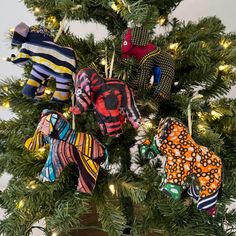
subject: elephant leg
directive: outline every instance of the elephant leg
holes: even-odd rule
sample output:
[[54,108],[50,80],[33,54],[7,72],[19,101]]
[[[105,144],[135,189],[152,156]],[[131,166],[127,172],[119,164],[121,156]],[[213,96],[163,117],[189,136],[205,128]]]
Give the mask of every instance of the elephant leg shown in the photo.
[[201,156],[199,155],[196,161],[194,169],[194,174],[197,176],[199,184],[199,195],[200,195],[197,206],[198,209],[206,211],[209,215],[214,216],[216,215],[216,206],[220,185],[221,187],[221,182],[222,166],[220,158],[210,151],[205,151],[204,152],[205,148],[201,148],[203,152],[200,152]]
[[[29,80],[27,82],[22,91],[23,94],[30,97],[35,97],[37,94],[37,92],[42,85],[48,78],[49,76],[47,72],[43,70],[39,67],[36,64],[32,69]],[[42,93],[45,91],[43,89],[43,92],[39,92]]]
[[187,192],[192,198],[193,199],[196,201],[200,200],[199,199],[199,190],[196,185],[192,183],[189,188]]
[[186,180],[188,175],[190,174],[190,162],[185,160],[185,158],[169,155],[168,154],[165,167],[166,177],[165,183],[162,188],[162,191],[167,195],[177,200],[180,199],[182,191],[182,187]]
[[171,90],[173,82],[173,78],[170,77],[165,75],[161,75],[161,79],[159,85],[155,86],[154,87],[152,96],[159,102],[163,101],[164,100],[169,98],[171,94]]
[[[53,95],[52,100],[54,101],[58,101],[63,103],[67,103],[70,99],[70,80],[66,79],[67,78],[56,77],[56,90]],[[71,80],[72,82],[72,79]]]
[[80,155],[80,156],[77,161],[78,166],[79,170],[79,177],[78,182],[77,191],[85,193],[91,193],[95,187],[99,171],[100,165],[99,165],[89,157],[83,154],[79,153]]
[[47,79],[43,81],[41,85],[37,90],[35,96],[39,99],[43,97],[44,95],[45,90],[47,86],[47,84],[50,79],[50,77],[47,78]]
[[44,180],[52,182],[56,180],[60,175],[62,171],[69,163],[68,157],[67,159],[66,156],[65,150],[67,150],[71,147],[68,144],[62,141],[58,140],[50,139],[50,143],[49,141],[50,147],[48,157],[46,162],[42,170],[40,177]]
[[171,88],[174,81],[174,73],[175,67],[173,59],[170,54],[167,53],[163,51],[160,52],[160,53],[153,57],[153,59],[155,62],[155,66],[160,68],[161,72],[161,75],[159,84],[153,88],[153,92],[152,96],[158,101],[160,102],[165,99],[168,99],[170,96],[171,92]]

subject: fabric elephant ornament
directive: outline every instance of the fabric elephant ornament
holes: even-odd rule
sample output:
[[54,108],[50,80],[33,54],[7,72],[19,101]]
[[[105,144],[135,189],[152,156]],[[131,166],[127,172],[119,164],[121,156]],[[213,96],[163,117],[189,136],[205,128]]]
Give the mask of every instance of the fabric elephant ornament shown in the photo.
[[96,118],[100,128],[103,135],[113,136],[118,137],[122,132],[122,127],[125,121],[126,116],[134,128],[138,128],[141,123],[141,117],[135,102],[133,93],[129,87],[123,82],[117,79],[110,79],[106,80],[99,76],[95,69],[90,68],[86,68],[79,71],[76,75],[74,79],[75,94],[76,100],[76,106],[70,108],[70,111],[77,115],[88,110],[88,107],[92,104],[95,112]]
[[[222,181],[222,163],[220,158],[216,154],[205,147],[198,144],[193,140],[184,124],[178,119],[168,117],[160,121],[157,132],[157,134],[152,142],[147,143],[147,141],[138,147],[141,156],[149,158],[155,156],[160,153],[161,155],[166,157],[165,174],[161,186],[161,190],[166,194],[177,200],[181,198],[181,193],[184,187],[188,186],[188,193],[197,203],[197,209],[207,211],[208,215],[215,216],[216,214],[216,206],[217,198]],[[192,183],[188,184],[186,183],[187,177],[192,177]]]
[[130,57],[132,57],[139,61],[139,66],[136,73],[132,75],[127,79],[127,83],[132,89],[137,90],[141,93],[144,90],[148,90],[150,86],[149,84],[150,80],[152,74],[154,74],[154,82],[152,89],[152,96],[159,102],[170,97],[171,92],[171,88],[174,81],[174,73],[175,67],[174,62],[170,54],[163,51],[158,48],[154,44],[150,42],[150,36],[148,30],[143,27],[135,27],[133,28],[128,28],[123,34],[122,38],[121,55],[123,59]]
[[42,96],[44,92],[47,81],[50,77],[55,78],[56,82],[56,90],[53,95],[52,100],[64,103],[68,102],[70,98],[70,84],[72,84],[72,75],[75,71],[76,65],[76,58],[73,49],[67,47],[63,47],[53,42],[53,38],[50,31],[46,28],[38,25],[30,27],[23,23],[20,23],[15,27],[12,40],[12,46],[20,46],[19,54],[17,56],[13,55],[10,60],[15,64],[20,65],[27,63],[32,63],[32,68],[31,72],[30,77],[27,82],[23,89],[22,93],[27,96],[32,97],[38,96]]
[[88,134],[72,130],[70,124],[63,116],[63,115],[57,112],[48,110],[43,110],[39,123],[33,137],[26,140],[25,145],[27,149],[35,151],[47,144],[49,144],[50,148],[47,160],[41,173],[41,177],[45,180],[52,182],[59,178],[62,171],[69,163],[73,163],[77,166],[79,173],[77,191],[85,193],[91,193],[95,187],[99,171],[100,164],[104,162],[108,156],[105,147],[94,137]]

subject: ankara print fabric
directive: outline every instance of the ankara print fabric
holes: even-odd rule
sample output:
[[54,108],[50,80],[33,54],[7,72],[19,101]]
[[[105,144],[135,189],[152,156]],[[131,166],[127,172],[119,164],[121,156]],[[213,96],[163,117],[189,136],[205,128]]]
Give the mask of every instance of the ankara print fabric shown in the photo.
[[160,102],[165,99],[169,98],[171,93],[171,89],[174,82],[174,78],[175,64],[173,59],[170,54],[166,52],[161,50],[155,45],[151,42],[148,30],[142,27],[136,27],[132,29],[128,28],[122,36],[121,57],[124,59],[131,57],[135,58],[139,63],[136,73],[133,74],[127,78],[127,83],[132,89],[136,90],[140,93],[150,88],[150,79],[153,74],[153,70],[158,67],[161,71],[160,76],[160,82],[152,87],[152,96],[156,101]]
[[29,27],[23,23],[20,23],[15,29],[12,41],[12,45],[20,45],[21,47],[17,56],[12,58],[12,63],[19,65],[23,65],[26,63],[30,63],[33,65],[30,77],[23,89],[22,93],[27,96],[32,97],[37,96],[37,91],[40,87],[46,83],[50,76],[56,79],[56,90],[53,95],[52,100],[62,102],[67,102],[70,98],[70,86],[72,83],[72,75],[75,71],[76,65],[76,61],[75,54],[72,48],[63,47],[53,42],[53,39],[51,35],[49,30],[43,27],[35,26]]
[[71,129],[69,122],[60,113],[52,111],[46,110],[42,112],[42,115],[40,121],[33,137],[28,139],[25,143],[26,148],[30,150],[36,150],[46,144],[50,145],[48,157],[40,176],[45,180],[50,181],[54,181],[58,178],[65,167],[70,163],[74,163],[77,167],[79,174],[77,190],[86,193],[91,193],[95,187],[101,163],[104,162],[107,157],[104,146],[94,137],[86,133],[78,132],[78,133]]
[[[166,154],[166,163],[165,167],[166,177],[166,182],[181,186],[183,186],[187,179],[187,177],[192,175],[196,176],[197,182],[199,186],[198,197],[199,195],[198,204],[198,209],[206,209],[212,207],[216,202],[219,188],[220,188],[222,180],[222,163],[220,158],[216,154],[205,147],[197,144],[192,138],[188,132],[186,127],[177,119],[168,117],[160,122],[156,138],[157,145],[162,154]],[[189,191],[193,194],[194,191]]]
[[138,128],[141,123],[141,117],[135,102],[133,92],[124,82],[117,79],[110,79],[106,80],[99,76],[95,70],[91,68],[86,68],[81,70],[76,74],[74,82],[76,101],[76,107],[72,107],[70,110],[75,114],[78,115],[88,110],[88,107],[92,104],[98,124],[103,135],[113,136],[117,137],[123,132],[122,127],[125,122],[126,117],[130,122],[134,128]]

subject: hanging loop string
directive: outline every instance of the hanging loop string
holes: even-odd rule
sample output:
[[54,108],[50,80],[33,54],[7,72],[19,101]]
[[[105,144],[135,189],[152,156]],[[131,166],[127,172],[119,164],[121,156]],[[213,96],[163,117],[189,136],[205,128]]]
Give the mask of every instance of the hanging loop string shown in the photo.
[[107,45],[105,48],[105,77],[108,78],[108,62],[107,49]]
[[192,98],[190,100],[187,108],[188,122],[188,128],[190,136],[192,136],[192,117],[191,108],[191,104],[193,100],[199,99],[203,97],[203,95],[197,93],[195,94],[194,94]]
[[109,78],[112,78],[113,68],[114,64],[115,52],[115,46],[113,42],[113,48],[114,48],[111,61],[110,66]]
[[65,23],[67,19],[67,15],[66,14],[60,23],[60,27],[54,39],[54,42],[58,42],[57,41],[62,33],[65,27]]

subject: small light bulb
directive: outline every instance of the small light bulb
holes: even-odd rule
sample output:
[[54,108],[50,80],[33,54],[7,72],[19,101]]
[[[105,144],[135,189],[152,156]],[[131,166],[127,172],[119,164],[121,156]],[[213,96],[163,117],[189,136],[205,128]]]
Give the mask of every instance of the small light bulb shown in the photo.
[[110,184],[109,187],[110,190],[113,195],[116,193],[115,186],[114,184]]
[[25,204],[25,200],[21,199],[23,200],[20,200],[16,205],[17,210],[18,209],[23,208],[23,207]]
[[36,189],[37,187],[37,185],[35,181],[33,180],[34,181],[30,181],[30,183],[26,186],[27,188]]
[[197,112],[198,117],[202,119],[203,117],[203,113],[201,112]]
[[40,12],[40,8],[36,7],[36,9],[35,7],[33,12],[35,13],[39,13]]
[[57,232],[53,232],[51,236],[58,236],[58,233]]
[[169,45],[169,48],[172,50],[176,51],[178,49],[179,43],[173,43]]
[[232,43],[232,42],[228,40],[223,39],[220,41],[220,45],[225,49],[227,49]]
[[4,91],[8,92],[9,90],[8,86],[4,86],[3,89]]
[[71,114],[67,111],[63,113],[63,116],[67,119],[68,119],[70,115]]
[[157,22],[159,25],[163,25],[166,21],[165,17],[162,16],[158,18]]
[[222,115],[222,114],[213,110],[212,109],[211,114],[213,117],[213,119],[219,119]]
[[45,91],[46,94],[50,95],[52,92],[49,88],[46,88]]
[[111,8],[115,11],[119,10],[118,9],[118,7],[115,2],[112,2],[111,4]]
[[21,87],[23,87],[25,83],[23,80],[20,80],[19,82]]
[[10,104],[7,100],[6,102],[3,102],[2,106],[6,108],[10,108]]
[[205,132],[206,130],[207,129],[203,126],[205,125],[200,124],[196,127],[198,127],[199,131]]
[[226,71],[231,67],[228,65],[221,65],[217,68],[221,71]]
[[100,63],[101,65],[105,65],[106,63],[106,61],[104,57],[103,59],[101,59]]
[[9,32],[14,32],[15,30],[15,28],[11,28],[10,27]]
[[44,148],[46,147],[42,147],[37,150],[41,153],[44,153],[46,149]]
[[153,125],[151,121],[147,121],[144,123],[143,124],[146,129],[150,129],[153,128]]

